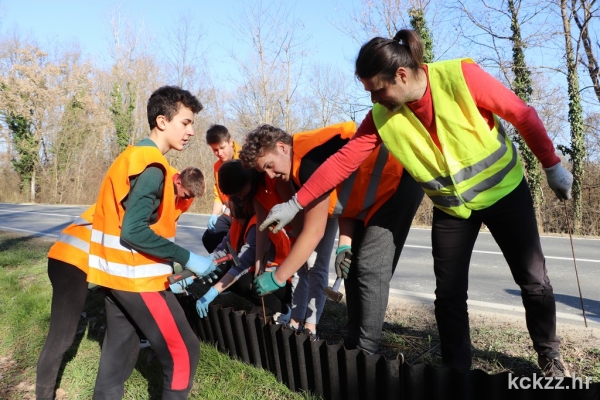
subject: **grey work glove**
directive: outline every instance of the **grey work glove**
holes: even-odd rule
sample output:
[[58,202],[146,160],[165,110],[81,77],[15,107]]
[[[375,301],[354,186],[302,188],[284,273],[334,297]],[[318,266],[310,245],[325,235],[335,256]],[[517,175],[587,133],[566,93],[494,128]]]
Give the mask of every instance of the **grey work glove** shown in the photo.
[[[198,281],[202,284],[212,284],[213,282],[218,280],[218,275],[222,273],[222,269],[217,265],[213,271],[203,277],[198,278]],[[215,264],[216,266],[216,260],[222,259],[228,255],[227,251],[219,250],[215,250],[210,256]]]
[[573,181],[573,177],[571,173],[563,167],[560,162],[555,165],[548,168],[543,168],[546,173],[548,184],[555,193],[558,198],[562,200],[569,200],[571,197],[571,189]]
[[265,220],[260,226],[260,231],[262,231],[271,225],[276,224],[273,228],[271,232],[276,233],[291,222],[295,216],[303,207],[299,204],[296,193],[288,202],[275,205],[270,211]]
[[347,279],[350,268],[352,255],[351,246],[346,245],[342,245],[336,250],[335,267],[337,277],[340,278]]

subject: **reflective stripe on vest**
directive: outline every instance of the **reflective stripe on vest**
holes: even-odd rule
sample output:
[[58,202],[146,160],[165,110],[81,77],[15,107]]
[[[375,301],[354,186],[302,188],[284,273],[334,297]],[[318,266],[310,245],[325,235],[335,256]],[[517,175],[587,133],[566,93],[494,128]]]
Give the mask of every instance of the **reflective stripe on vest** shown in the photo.
[[168,286],[167,278],[172,272],[171,262],[143,253],[137,252],[120,239],[123,220],[125,213],[122,203],[130,191],[129,181],[130,177],[139,175],[150,165],[160,165],[165,173],[162,198],[156,223],[148,226],[158,235],[173,241],[175,235],[176,223],[175,199],[173,179],[173,171],[164,157],[156,147],[146,146],[129,146],[113,163],[106,175],[102,184],[94,216],[90,249],[88,279],[89,282],[113,289],[134,292],[149,292],[165,290]]
[[[375,149],[371,155],[346,179],[330,193],[329,217],[344,217],[367,221],[393,194],[398,186],[402,171],[402,166],[390,153],[386,147],[382,144]],[[301,186],[299,179],[299,171],[302,159],[308,152],[338,135],[343,139],[349,139],[355,134],[355,125],[352,121],[307,132],[298,133],[293,136],[293,158],[292,177],[297,184]]]
[[[460,218],[468,218],[472,211],[487,208],[512,191],[523,179],[523,171],[514,145],[500,124],[498,118],[494,116],[495,125],[491,130],[479,111],[471,96],[462,72],[461,59],[428,64],[428,74],[432,100],[435,107],[435,122],[441,149],[436,146],[429,133],[405,104],[398,111],[392,112],[379,104],[373,106],[373,119],[383,141],[421,186],[437,208]],[[473,62],[467,58],[464,62]]]
[[[56,240],[69,245],[87,253],[89,253],[90,244],[89,241],[84,240],[76,236],[63,232],[61,232]],[[81,226],[82,229],[92,230],[90,222],[88,226]]]
[[79,217],[72,223],[64,229],[60,233],[55,244],[49,249],[48,258],[52,258],[72,265],[78,268],[87,274],[88,270],[88,259],[92,226],[92,222],[95,208],[95,205],[92,205]]

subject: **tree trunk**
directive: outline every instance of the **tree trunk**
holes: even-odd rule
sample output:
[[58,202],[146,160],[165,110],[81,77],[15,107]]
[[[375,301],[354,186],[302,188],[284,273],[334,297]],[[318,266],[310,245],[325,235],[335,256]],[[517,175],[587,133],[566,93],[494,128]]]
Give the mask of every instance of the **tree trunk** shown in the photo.
[[36,193],[36,189],[35,191],[36,185],[36,173],[35,168],[32,173],[31,179],[30,182],[30,201],[31,203],[35,203]]
[[567,70],[569,105],[568,117],[570,125],[571,135],[571,148],[566,150],[570,156],[573,166],[573,185],[572,190],[573,202],[572,206],[574,233],[580,233],[582,220],[582,187],[585,173],[584,164],[586,157],[586,151],[584,139],[583,116],[579,86],[576,55],[573,50],[571,39],[571,30],[569,12],[567,4],[567,0],[560,0],[561,11],[565,40],[565,50]]
[[[513,58],[512,69],[514,76],[513,89],[517,96],[527,103],[530,103],[533,91],[531,79],[531,73],[525,62],[524,49],[524,43],[521,34],[519,19],[519,9],[515,5],[514,0],[509,0],[507,4],[511,20],[511,27],[512,35],[510,39],[512,44]],[[541,172],[539,168],[537,159],[525,142],[520,134],[515,130],[513,137],[519,148],[524,165],[525,171],[539,224],[543,201],[541,185]]]

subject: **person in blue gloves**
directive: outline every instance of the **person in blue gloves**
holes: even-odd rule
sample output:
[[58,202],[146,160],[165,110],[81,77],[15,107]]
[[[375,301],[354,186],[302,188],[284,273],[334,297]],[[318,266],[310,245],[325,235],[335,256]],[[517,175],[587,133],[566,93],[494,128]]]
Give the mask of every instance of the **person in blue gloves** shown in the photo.
[[[239,160],[231,160],[223,163],[218,172],[218,182],[222,192],[229,196],[229,202],[232,215],[232,224],[230,230],[219,245],[211,255],[215,260],[225,256],[226,244],[230,243],[238,255],[240,265],[231,267],[220,280],[213,285],[197,302],[196,308],[200,317],[206,317],[209,305],[222,291],[229,290],[253,302],[255,306],[262,307],[262,302],[253,288],[257,236],[256,225],[255,206],[261,207],[256,199],[265,193],[263,178],[256,171],[243,168]],[[274,270],[290,252],[290,240],[285,230],[281,230],[277,233],[270,233],[268,238],[267,263],[266,270]],[[289,316],[290,310],[288,304],[291,300],[291,280],[264,298],[266,315],[280,314]]]
[[186,399],[191,388],[199,358],[199,342],[175,296],[169,290],[168,277],[173,273],[173,262],[178,262],[198,276],[203,276],[214,270],[215,266],[211,258],[198,255],[174,243],[177,215],[175,190],[173,180],[174,171],[164,155],[170,150],[182,151],[194,134],[193,127],[195,116],[203,107],[196,97],[188,91],[172,86],[165,86],[156,90],[148,99],[147,110],[150,133],[147,138],[126,149],[116,158],[103,179],[93,217],[89,252],[87,281],[104,287],[107,324],[93,398],[97,400],[123,398],[125,382],[132,373],[140,347],[139,330],[150,342],[163,370],[162,399],[173,400]]

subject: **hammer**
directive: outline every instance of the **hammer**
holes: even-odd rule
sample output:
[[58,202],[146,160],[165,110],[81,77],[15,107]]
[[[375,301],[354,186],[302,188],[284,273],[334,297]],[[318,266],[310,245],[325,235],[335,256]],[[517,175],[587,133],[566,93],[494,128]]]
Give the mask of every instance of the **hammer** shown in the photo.
[[[217,266],[224,264],[231,261],[235,267],[242,265],[237,254],[229,242],[226,242],[226,255],[220,258],[213,260],[213,263]],[[169,284],[172,284],[192,276],[198,278],[193,272],[188,269],[184,268],[180,273],[174,274],[168,277]]]
[[341,284],[342,280],[342,278],[341,277],[337,277],[333,286],[334,287],[325,287],[324,292],[325,296],[336,303],[338,303],[342,300],[343,294],[339,292],[339,288]]

